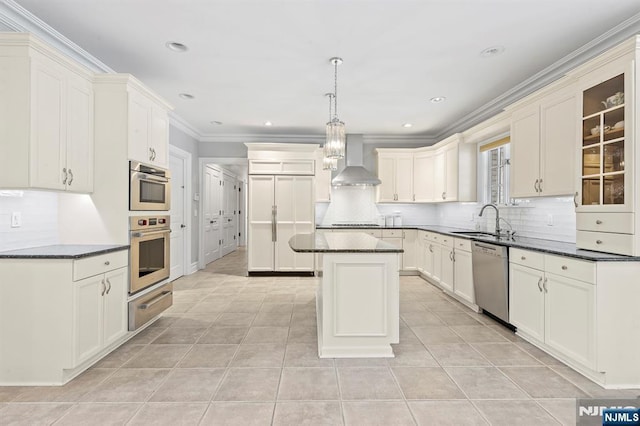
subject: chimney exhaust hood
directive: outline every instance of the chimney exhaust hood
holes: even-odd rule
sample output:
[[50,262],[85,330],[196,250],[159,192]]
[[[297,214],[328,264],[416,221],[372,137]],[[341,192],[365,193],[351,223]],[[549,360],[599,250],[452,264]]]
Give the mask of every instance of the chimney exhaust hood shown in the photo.
[[346,166],[332,181],[332,186],[375,186],[381,184],[381,180],[363,167],[363,136],[351,134],[347,136],[346,149]]

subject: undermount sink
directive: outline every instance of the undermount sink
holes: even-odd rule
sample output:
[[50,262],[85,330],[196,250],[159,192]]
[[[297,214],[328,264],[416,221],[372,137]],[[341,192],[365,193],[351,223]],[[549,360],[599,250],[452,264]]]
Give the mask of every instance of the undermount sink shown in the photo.
[[452,233],[457,234],[469,236],[484,237],[495,237],[495,234],[485,232],[475,231],[455,231]]

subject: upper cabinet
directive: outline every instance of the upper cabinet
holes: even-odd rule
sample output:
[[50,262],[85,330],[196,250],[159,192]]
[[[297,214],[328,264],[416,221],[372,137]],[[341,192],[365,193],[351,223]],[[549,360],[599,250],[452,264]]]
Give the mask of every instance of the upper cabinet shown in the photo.
[[510,185],[512,198],[574,194],[575,170],[574,165],[577,106],[574,86],[570,86],[519,107],[513,111],[511,126],[511,150]]
[[435,153],[431,150],[419,150],[414,153],[413,176],[415,200],[417,202],[432,202],[435,200],[434,185],[434,173]]
[[1,33],[0,38],[0,127],[0,188],[40,188],[88,193],[93,191],[94,141],[94,106],[92,82],[92,73],[48,47],[31,35],[19,33]]
[[377,162],[378,178],[383,182],[377,188],[377,202],[410,202],[414,201],[413,184],[413,150],[395,150],[391,149],[387,150],[379,149],[377,152]]
[[[103,137],[114,137],[120,140],[127,140],[128,160],[134,160],[149,164],[168,167],[169,112],[172,108],[163,100],[155,95],[132,76],[127,74],[103,74],[95,77],[95,89],[97,101],[97,121],[101,129],[109,128],[99,134]],[[113,125],[116,121],[123,124],[124,128],[118,128]]]

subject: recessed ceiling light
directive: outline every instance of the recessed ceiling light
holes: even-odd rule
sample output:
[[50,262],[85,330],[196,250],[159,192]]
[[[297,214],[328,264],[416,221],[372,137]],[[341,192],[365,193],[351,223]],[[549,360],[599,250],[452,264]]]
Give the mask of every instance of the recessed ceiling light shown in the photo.
[[263,123],[265,124],[263,125],[267,126],[271,126],[274,124],[270,121],[267,121]]
[[214,125],[220,125],[224,124],[220,121],[214,121],[216,120],[209,122]]
[[480,54],[481,57],[491,57],[496,56],[501,54],[505,51],[505,47],[503,46],[498,46],[500,45],[496,46],[489,47],[483,50]]
[[182,99],[189,100],[194,99],[195,97],[195,96],[188,93],[180,93],[178,96]]
[[412,123],[404,123],[402,126],[405,128],[409,128],[412,127]]
[[430,99],[431,104],[432,103],[440,103],[446,100],[446,97],[434,97]]
[[181,43],[177,42],[168,42],[164,45],[169,49],[176,52],[185,52],[189,49],[188,48],[187,46]]

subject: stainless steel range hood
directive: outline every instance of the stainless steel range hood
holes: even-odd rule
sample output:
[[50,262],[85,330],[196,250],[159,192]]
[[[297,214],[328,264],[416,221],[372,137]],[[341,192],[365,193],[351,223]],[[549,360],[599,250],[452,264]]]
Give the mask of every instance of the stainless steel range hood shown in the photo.
[[346,166],[332,181],[332,186],[373,186],[381,184],[380,179],[363,167],[363,136],[359,134],[351,134],[347,135],[346,150]]

